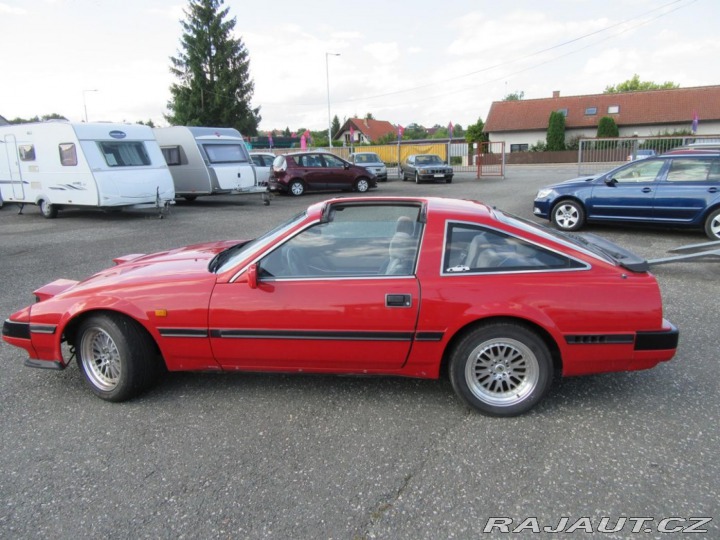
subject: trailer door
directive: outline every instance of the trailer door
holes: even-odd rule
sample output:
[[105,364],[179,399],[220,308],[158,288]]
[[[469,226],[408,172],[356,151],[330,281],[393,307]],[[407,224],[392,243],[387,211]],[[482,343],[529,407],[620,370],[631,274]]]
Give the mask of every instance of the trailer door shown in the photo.
[[12,197],[17,200],[24,200],[24,186],[23,186],[21,170],[19,166],[19,157],[16,138],[11,134],[7,134],[4,138],[6,155],[9,171],[9,182],[11,186]]

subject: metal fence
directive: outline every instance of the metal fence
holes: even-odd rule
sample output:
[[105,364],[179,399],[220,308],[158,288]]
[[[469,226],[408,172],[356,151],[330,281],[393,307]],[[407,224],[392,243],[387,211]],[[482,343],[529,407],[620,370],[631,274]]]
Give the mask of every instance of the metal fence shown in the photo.
[[678,147],[696,143],[708,142],[713,143],[720,143],[720,136],[705,136],[689,135],[687,136],[637,137],[623,138],[585,139],[579,140],[578,161],[578,175],[588,175],[602,173],[629,161],[651,155],[658,155]]

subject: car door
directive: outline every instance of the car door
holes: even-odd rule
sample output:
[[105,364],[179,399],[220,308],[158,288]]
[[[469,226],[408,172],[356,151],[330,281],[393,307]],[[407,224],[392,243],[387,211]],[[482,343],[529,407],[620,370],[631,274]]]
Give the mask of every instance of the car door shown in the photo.
[[318,153],[310,153],[297,156],[296,160],[302,171],[302,177],[308,189],[321,190],[327,188],[327,179],[322,158]]
[[[402,368],[412,344],[419,308],[419,285],[414,273],[423,226],[412,227],[413,232],[396,232],[401,221],[418,223],[419,205],[336,205],[330,220],[309,227],[258,259],[252,271],[257,277],[255,284],[247,271],[234,282],[217,285],[212,294],[209,319],[212,349],[217,361],[226,369],[337,371],[392,370]],[[409,259],[405,266],[391,258],[400,252]],[[405,249],[400,251],[398,238],[404,243]]]
[[720,196],[720,160],[712,157],[686,157],[672,158],[666,173],[663,178],[658,184],[654,204],[654,220],[669,223],[688,223],[698,219],[705,209]]
[[324,162],[325,170],[324,172],[326,183],[328,189],[347,189],[351,187],[354,180],[352,175],[346,166],[346,162],[335,156],[330,154],[326,154],[322,156]]
[[666,166],[666,160],[650,158],[633,162],[619,169],[612,171],[596,180],[586,206],[589,219],[601,220],[647,221],[652,219],[654,199],[660,175]]

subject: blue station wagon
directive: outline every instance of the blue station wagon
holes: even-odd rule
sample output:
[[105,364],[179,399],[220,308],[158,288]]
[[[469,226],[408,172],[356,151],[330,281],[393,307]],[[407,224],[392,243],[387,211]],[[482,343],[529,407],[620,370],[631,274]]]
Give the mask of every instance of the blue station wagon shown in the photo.
[[533,215],[550,220],[557,228],[567,231],[579,230],[585,223],[637,223],[701,229],[713,240],[720,240],[720,152],[696,154],[667,154],[635,161],[596,176],[578,178],[544,187],[538,191],[534,203]]

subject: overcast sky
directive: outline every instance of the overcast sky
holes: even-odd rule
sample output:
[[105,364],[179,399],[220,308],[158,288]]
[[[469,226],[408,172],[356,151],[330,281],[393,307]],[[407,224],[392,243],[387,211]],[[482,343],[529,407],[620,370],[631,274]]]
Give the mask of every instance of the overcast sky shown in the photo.
[[[225,0],[231,16],[236,18],[236,32],[248,49],[255,88],[252,105],[262,107],[260,129],[326,129],[328,122],[327,64],[329,75],[331,113],[340,119],[372,113],[375,118],[403,125],[416,122],[427,127],[452,123],[464,126],[486,118],[491,104],[512,92],[523,91],[525,99],[550,97],[555,89],[563,95],[596,94],[639,73],[641,79],[657,82],[672,81],[684,87],[720,84],[720,42],[718,35],[720,4],[717,0],[514,0],[510,2],[478,0],[365,0],[361,2],[300,0],[247,1]],[[88,120],[126,122],[152,119],[157,125],[168,125],[164,118],[172,79],[169,57],[178,53],[186,0],[0,0],[0,114],[8,119],[58,113],[73,121]]]

